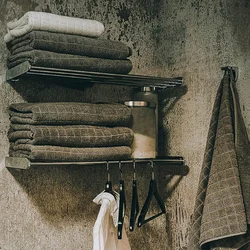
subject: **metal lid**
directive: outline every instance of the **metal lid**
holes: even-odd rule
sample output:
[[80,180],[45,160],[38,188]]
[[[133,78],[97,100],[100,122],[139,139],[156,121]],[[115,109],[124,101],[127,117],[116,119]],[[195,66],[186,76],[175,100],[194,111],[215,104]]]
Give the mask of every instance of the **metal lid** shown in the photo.
[[154,108],[156,107],[156,103],[152,102],[138,101],[127,101],[123,103],[126,105],[132,107],[147,107]]

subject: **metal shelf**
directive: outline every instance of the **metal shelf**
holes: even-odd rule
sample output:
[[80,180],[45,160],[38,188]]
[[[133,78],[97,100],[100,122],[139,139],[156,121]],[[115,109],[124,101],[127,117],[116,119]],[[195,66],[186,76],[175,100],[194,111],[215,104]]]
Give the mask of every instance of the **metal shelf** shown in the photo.
[[21,76],[28,75],[35,75],[52,77],[81,80],[81,81],[91,83],[102,83],[116,85],[120,85],[134,87],[152,87],[158,90],[180,86],[183,84],[183,77],[169,78],[147,76],[128,74],[118,74],[95,72],[83,71],[64,69],[33,66],[27,61],[17,66],[7,70],[6,75],[6,81],[18,81]]
[[163,166],[167,168],[167,172],[170,174],[177,175],[187,175],[189,169],[184,160],[183,157],[175,156],[163,158],[149,159],[133,159],[125,160],[117,161],[119,160],[111,161],[107,161],[85,162],[33,162],[27,159],[28,158],[14,157],[6,157],[5,160],[5,166],[8,168],[21,169],[25,170],[31,168],[31,167],[60,166],[70,166],[75,165],[82,166],[103,165],[107,165],[105,164],[109,163],[109,165],[115,164],[118,165],[119,163],[132,165],[135,163],[140,165],[144,164],[150,164],[153,162],[154,166]]

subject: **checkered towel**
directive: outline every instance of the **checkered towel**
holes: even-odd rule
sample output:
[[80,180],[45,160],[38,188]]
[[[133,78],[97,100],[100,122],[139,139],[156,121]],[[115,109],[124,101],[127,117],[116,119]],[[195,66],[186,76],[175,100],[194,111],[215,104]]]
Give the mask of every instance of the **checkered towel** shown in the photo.
[[68,162],[91,161],[95,161],[118,160],[122,160],[130,158],[131,154],[131,148],[126,146],[108,147],[82,148],[67,147],[51,146],[41,146],[26,144],[21,144],[15,145],[11,144],[10,151],[10,156],[17,157],[25,157],[32,161],[55,162],[63,162],[70,161]]
[[38,126],[22,124],[11,124],[11,129],[8,137],[11,142],[15,142],[15,144],[22,144],[45,145],[52,145],[74,147],[96,147],[119,146],[131,146],[133,139],[133,132],[130,128],[124,127],[109,127],[77,125],[63,126]]
[[97,58],[77,55],[58,53],[49,51],[36,50],[27,51],[21,52],[15,55],[9,55],[7,63],[8,68],[14,67],[28,60],[31,65],[36,66],[56,68],[69,69],[85,71],[90,71],[97,72],[125,74],[129,73],[132,69],[132,62],[128,59],[116,60],[101,58]]
[[9,110],[10,115],[10,119],[12,123],[30,124],[51,125],[78,125],[82,124],[85,125],[108,126],[121,126],[126,127],[130,123],[131,117],[131,109],[125,105],[121,104],[97,104],[89,103],[67,102],[61,102],[55,103],[18,103],[10,105]]
[[13,56],[21,52],[33,50],[34,49],[50,51],[60,53],[80,55],[84,56],[101,58],[114,59],[125,59],[132,55],[132,50],[122,42],[98,38],[93,38],[77,35],[59,33],[43,31],[38,31],[34,30],[20,37],[16,38],[12,41],[7,44],[7,47]]
[[102,34],[104,30],[104,26],[101,22],[94,20],[84,19],[73,17],[63,16],[49,13],[41,12],[30,11],[20,18],[20,19],[7,23],[8,33],[4,36],[4,40],[6,43],[9,42],[15,38],[23,35],[33,30],[43,30],[51,32],[58,32],[68,34],[75,34],[92,37],[98,37]]
[[240,249],[250,241],[250,234],[248,228],[250,220],[250,150],[248,138],[241,113],[236,89],[232,72],[227,72],[224,77],[219,88],[214,106],[208,135],[206,148],[200,178],[198,191],[196,199],[195,208],[192,227],[190,233],[190,241],[187,249],[197,250],[202,249],[225,250],[233,250]]

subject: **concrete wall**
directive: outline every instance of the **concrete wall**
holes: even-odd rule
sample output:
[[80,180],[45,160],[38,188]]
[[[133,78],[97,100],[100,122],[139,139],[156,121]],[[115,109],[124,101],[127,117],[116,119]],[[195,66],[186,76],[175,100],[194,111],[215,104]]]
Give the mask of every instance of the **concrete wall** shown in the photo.
[[[188,231],[190,223],[211,113],[216,91],[222,75],[220,67],[226,65],[237,65],[240,69],[240,76],[238,84],[245,120],[248,127],[250,123],[250,110],[248,80],[250,74],[247,66],[249,62],[249,16],[250,5],[248,0],[213,1],[209,0],[189,0],[133,1],[123,0],[117,1],[83,0],[60,1],[38,0],[13,1],[3,0],[0,4],[0,29],[1,37],[6,33],[6,23],[14,18],[19,18],[29,10],[43,11],[85,18],[93,18],[103,22],[106,28],[103,37],[122,41],[132,47],[134,53],[132,57],[134,68],[132,73],[163,76],[184,76],[188,91],[186,95],[169,98],[171,93],[161,93],[160,114],[160,154],[183,155],[191,170],[187,177],[167,176],[163,168],[158,169],[159,188],[167,207],[167,217],[163,216],[128,234],[132,249],[137,250],[145,249],[149,250],[162,249],[170,250],[185,249],[188,239]],[[102,190],[106,179],[104,166],[90,167],[49,167],[32,169],[25,171],[10,171],[5,168],[3,161],[8,152],[8,143],[6,135],[9,124],[7,109],[8,105],[15,102],[76,101],[123,101],[131,98],[132,93],[131,89],[124,87],[97,86],[84,90],[69,89],[42,81],[28,80],[13,84],[5,83],[5,76],[7,51],[1,38],[0,68],[1,80],[0,84],[0,161],[2,162],[0,172],[0,249],[9,250],[48,249],[81,249],[90,250],[92,246],[92,228],[99,209],[91,200]],[[139,194],[141,207],[146,195],[150,176],[150,169],[138,168]],[[130,205],[130,196],[132,171],[129,167],[124,169],[128,196],[128,216]],[[119,178],[118,169],[111,169],[112,182],[117,185]]]

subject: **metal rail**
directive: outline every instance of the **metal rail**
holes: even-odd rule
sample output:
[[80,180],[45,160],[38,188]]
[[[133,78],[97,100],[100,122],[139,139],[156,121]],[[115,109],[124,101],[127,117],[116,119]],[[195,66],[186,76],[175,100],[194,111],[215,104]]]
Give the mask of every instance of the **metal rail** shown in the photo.
[[108,84],[128,86],[135,87],[153,87],[157,89],[164,89],[179,86],[183,84],[183,77],[169,78],[158,77],[137,75],[131,74],[118,74],[95,72],[72,70],[66,69],[52,68],[33,66],[27,61],[17,66],[7,70],[6,77],[6,81],[18,81],[21,76],[28,75],[35,75],[61,78],[82,80],[83,82],[96,83],[103,83]]

